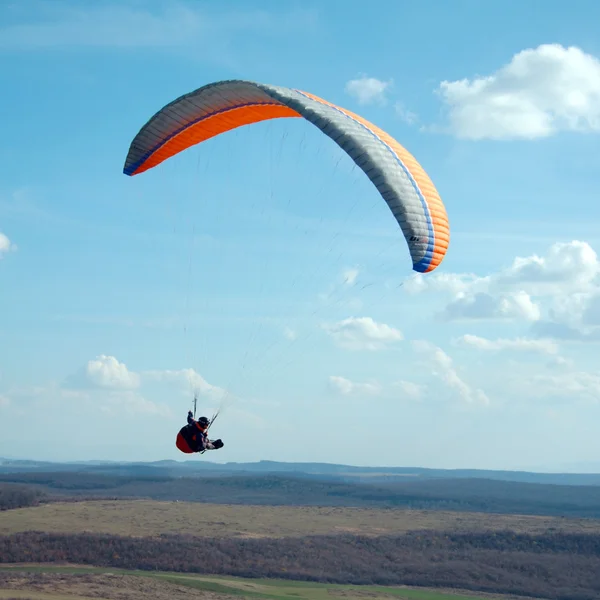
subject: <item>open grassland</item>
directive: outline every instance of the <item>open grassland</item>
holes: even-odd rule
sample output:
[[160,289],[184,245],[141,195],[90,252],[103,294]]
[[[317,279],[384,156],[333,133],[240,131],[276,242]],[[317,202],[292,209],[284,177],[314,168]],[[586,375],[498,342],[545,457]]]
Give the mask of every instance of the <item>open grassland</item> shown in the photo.
[[94,501],[55,503],[0,512],[0,536],[30,531],[71,534],[88,533],[138,537],[150,537],[162,534],[189,534],[205,537],[269,538],[343,534],[380,535],[400,534],[417,530],[466,532],[496,530],[511,530],[517,533],[537,534],[552,531],[568,533],[600,533],[600,520],[456,512],[392,509],[223,505],[140,500],[122,501]]
[[465,592],[430,590],[406,587],[356,586],[273,580],[183,575],[175,573],[151,573],[94,568],[31,566],[13,568],[4,566],[0,570],[0,600],[16,599],[47,600],[81,600],[89,598],[111,600],[209,600],[252,598],[258,600],[355,600],[368,598],[372,600],[394,599],[417,600],[476,600],[480,598],[504,598],[500,596]]

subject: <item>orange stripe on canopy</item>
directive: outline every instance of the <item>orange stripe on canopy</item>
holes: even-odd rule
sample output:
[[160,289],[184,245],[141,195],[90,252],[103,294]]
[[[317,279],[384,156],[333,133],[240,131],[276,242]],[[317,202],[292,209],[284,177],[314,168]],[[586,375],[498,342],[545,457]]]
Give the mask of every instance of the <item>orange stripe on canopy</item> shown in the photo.
[[295,110],[280,104],[256,104],[237,107],[206,117],[184,129],[174,136],[170,138],[145,160],[131,175],[139,174],[154,167],[180,152],[194,145],[233,129],[250,124],[272,119],[290,117],[302,117]]
[[404,147],[388,134],[362,117],[344,108],[338,106],[311,93],[301,91],[302,94],[320,103],[334,108],[360,123],[368,129],[391,149],[403,163],[415,181],[427,205],[429,214],[435,233],[433,254],[430,265],[424,272],[433,271],[442,261],[448,249],[450,236],[448,215],[438,192],[430,178],[422,167],[412,155]]

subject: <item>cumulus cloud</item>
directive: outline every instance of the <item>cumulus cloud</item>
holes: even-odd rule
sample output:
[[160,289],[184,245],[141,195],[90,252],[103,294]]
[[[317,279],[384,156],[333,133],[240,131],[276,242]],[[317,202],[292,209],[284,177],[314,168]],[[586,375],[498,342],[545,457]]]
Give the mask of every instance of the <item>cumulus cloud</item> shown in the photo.
[[550,340],[530,339],[526,338],[504,339],[491,340],[471,334],[467,334],[460,337],[457,341],[459,344],[477,349],[483,351],[501,351],[506,350],[524,352],[530,352],[553,355],[558,353],[558,347],[556,343]]
[[216,399],[221,397],[225,394],[225,390],[208,382],[200,373],[190,368],[175,370],[150,370],[135,372],[128,369],[126,365],[113,356],[100,355],[86,364],[84,368],[78,371],[66,380],[66,388],[78,389],[93,388],[112,390],[135,390],[148,383],[163,383],[172,384],[178,387],[186,393],[195,393]]
[[498,274],[495,279],[496,285],[519,286],[526,286],[532,293],[541,294],[555,294],[558,286],[561,292],[568,284],[570,293],[587,289],[598,280],[598,275],[600,271],[600,263],[596,252],[587,242],[575,240],[570,242],[561,242],[553,244],[544,256],[533,255],[528,257],[519,257],[515,258],[512,265]]
[[131,413],[137,411],[152,414],[170,414],[170,408],[161,402],[155,402],[148,398],[153,396],[171,401],[175,395],[185,395],[190,399],[195,392],[200,399],[212,402],[224,401],[226,394],[225,390],[208,382],[204,377],[193,369],[132,371],[114,356],[100,355],[65,379],[52,394],[57,398],[70,398],[85,401],[93,397],[95,402],[107,413],[113,414],[119,410]]
[[575,363],[572,359],[565,358],[559,355],[551,357],[547,363],[547,368],[554,370],[560,369],[560,370],[572,368]]
[[386,102],[386,92],[392,83],[391,80],[386,82],[372,77],[364,76],[348,81],[345,87],[346,92],[357,99],[358,103],[362,105],[375,104],[382,104]]
[[449,390],[453,392],[465,403],[487,405],[491,402],[484,391],[476,388],[467,383],[459,374],[455,367],[451,358],[442,349],[426,341],[418,340],[413,342],[413,347],[415,351],[427,357],[427,365],[432,368],[432,374],[440,380]]
[[142,373],[143,377],[155,381],[166,382],[173,383],[180,386],[187,393],[195,393],[201,396],[207,397],[213,400],[217,400],[223,398],[226,393],[224,389],[211,384],[201,375],[193,369],[170,370],[149,370]]
[[490,372],[489,377],[490,385],[495,385],[499,392],[498,405],[523,407],[528,406],[537,410],[551,408],[557,405],[563,405],[579,411],[582,405],[600,403],[600,376],[597,372],[581,369],[576,361],[556,355],[535,368],[531,365],[515,361],[500,373]]
[[440,316],[445,320],[451,321],[456,320],[470,320],[499,319],[512,320],[519,319],[534,321],[540,319],[540,308],[534,303],[526,292],[521,292],[510,293],[494,296],[488,293],[481,292],[474,294],[468,294],[462,293],[454,300],[448,304]]
[[423,275],[417,273],[407,280],[404,287],[407,292],[414,294],[426,292],[446,292],[453,293],[483,291],[522,290],[531,295],[544,295],[551,296],[568,290],[570,294],[582,291],[587,291],[599,284],[600,264],[596,251],[586,242],[577,240],[569,242],[558,242],[550,246],[543,256],[535,254],[525,257],[516,257],[510,266],[488,276],[478,276],[474,274],[438,273]]
[[545,253],[515,258],[510,265],[490,275],[480,276],[469,273],[445,273],[413,276],[406,282],[404,289],[408,294],[435,293],[450,296],[443,311],[437,316],[446,321],[474,319],[499,320],[522,320],[533,322],[532,328],[536,337],[554,330],[555,336],[564,339],[582,337],[591,340],[595,335],[593,330],[600,325],[600,262],[596,251],[585,241],[574,240],[570,242],[561,242],[551,245]]
[[461,274],[440,272],[426,275],[416,273],[410,276],[404,283],[404,291],[410,294],[415,294],[427,292],[448,292],[454,294],[470,291],[476,286],[486,281],[486,278],[480,277],[474,274]]
[[445,296],[445,306],[436,316],[445,322],[474,320],[521,321],[530,322],[528,337],[540,340],[560,340],[572,342],[600,342],[600,262],[597,252],[589,243],[579,240],[568,242],[558,242],[549,246],[545,252],[528,256],[516,256],[508,266],[488,275],[482,276],[470,273],[444,273],[412,276],[405,284],[404,289],[408,294],[433,293]]
[[547,137],[561,131],[600,131],[600,60],[576,47],[567,47],[557,44],[544,44],[517,53],[509,63],[490,75],[455,81],[443,81],[438,89],[449,109],[450,129],[458,137],[471,140],[492,139],[533,139]]
[[339,376],[329,376],[329,383],[332,389],[343,395],[365,395],[374,396],[379,395],[382,391],[381,385],[376,382],[369,382],[363,383],[351,381],[352,380]]
[[100,355],[95,359],[88,361],[84,371],[84,375],[87,382],[93,386],[102,388],[119,389],[133,389],[139,387],[140,383],[140,379],[139,374],[129,371],[125,364],[118,361],[114,356]]
[[518,278],[534,293],[548,300],[547,314],[532,327],[532,334],[540,338],[554,338],[567,341],[590,342],[600,341],[600,262],[595,251],[589,244],[579,241],[569,243],[555,244],[544,257],[533,256],[528,259],[517,259],[513,266],[511,277],[505,275],[498,277],[498,284],[511,284],[513,279]]
[[584,326],[590,326],[595,327],[600,326],[600,290],[595,290],[595,291],[585,294],[580,295],[574,298],[577,304],[577,308],[572,311],[581,315],[581,321]]
[[351,317],[336,323],[322,325],[323,329],[328,333],[339,347],[351,350],[367,350],[374,351],[384,349],[390,345],[403,339],[403,335],[401,331],[386,324],[376,322],[370,317]]
[[403,121],[409,125],[415,124],[418,119],[417,114],[409,110],[400,102],[396,102],[395,107],[395,111],[398,117]]
[[531,326],[531,335],[541,339],[552,339],[561,340],[567,342],[600,342],[600,329],[596,328],[589,328],[573,326],[563,322],[552,320],[541,320]]
[[[72,416],[88,415],[90,411],[94,413],[99,412],[113,416],[118,415],[137,415],[142,414],[154,416],[171,416],[171,411],[168,406],[149,400],[138,390],[91,386],[72,388],[67,387],[69,383],[74,384],[78,382],[70,381],[62,384],[52,383],[41,386],[30,386],[22,388],[11,388],[5,395],[9,403],[14,399],[13,405],[27,412],[36,411],[44,411],[53,412],[59,405],[62,410],[68,410]],[[77,380],[81,382],[79,372]]]
[[530,397],[536,397],[545,401],[553,398],[569,402],[576,399],[585,402],[600,403],[600,374],[568,369],[562,372],[549,374],[533,374],[527,384],[527,392]]
[[398,380],[388,384],[383,384],[379,381],[373,380],[365,382],[359,382],[340,376],[330,376],[328,380],[329,386],[332,390],[339,394],[347,396],[366,396],[386,398],[394,401],[403,400],[419,400],[423,397],[426,387],[423,385],[404,380]]
[[4,234],[0,232],[0,260],[6,254],[12,251],[16,251],[17,248],[15,244],[11,242],[9,238]]
[[592,291],[592,292],[573,295],[558,296],[554,298],[546,318],[539,321],[532,328],[532,335],[539,338],[546,339],[552,338],[570,342],[600,342],[600,329],[599,312],[600,291]]

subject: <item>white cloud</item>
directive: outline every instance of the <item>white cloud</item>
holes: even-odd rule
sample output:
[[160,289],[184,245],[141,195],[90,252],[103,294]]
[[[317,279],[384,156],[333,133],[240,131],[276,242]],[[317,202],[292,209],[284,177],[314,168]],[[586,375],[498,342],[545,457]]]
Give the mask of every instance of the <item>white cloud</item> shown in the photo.
[[442,381],[449,390],[457,394],[462,401],[471,404],[478,404],[487,405],[491,402],[483,390],[475,388],[462,379],[455,368],[452,359],[440,348],[426,341],[418,340],[413,342],[413,348],[419,353],[427,357],[427,361],[425,365],[432,370],[433,375]]
[[568,290],[571,295],[576,292],[589,290],[599,282],[600,262],[594,249],[587,242],[576,240],[569,242],[558,242],[550,246],[542,257],[536,254],[526,257],[516,257],[510,266],[488,276],[480,276],[470,273],[450,273],[416,274],[407,280],[403,289],[412,294],[427,292],[447,292],[455,294],[464,293],[511,290],[516,291],[522,290],[531,295],[546,295],[551,296]]
[[572,368],[575,364],[573,360],[557,355],[552,357],[551,357],[547,364],[548,368],[554,370],[559,369],[563,370],[564,369],[568,369]]
[[[157,394],[171,401],[174,395],[173,385],[190,400],[195,392],[201,401],[222,402],[226,396],[226,391],[207,382],[205,378],[193,369],[167,370],[150,370],[135,372],[128,369],[126,365],[113,356],[101,355],[88,362],[85,367],[66,379],[56,393],[62,397],[70,393],[83,399],[90,397],[90,393],[100,393],[105,412],[114,413],[117,409],[117,405],[120,401],[124,410],[137,410],[157,414],[164,414],[168,409],[163,405],[149,400],[147,395]],[[158,383],[167,385],[165,389],[156,388]]]
[[552,398],[558,398],[564,401],[571,401],[575,399],[582,401],[595,403],[600,402],[600,375],[594,373],[579,371],[569,370],[558,373],[552,373],[551,375],[543,374],[532,375],[527,385],[528,395],[531,397],[536,397],[546,401]]
[[96,359],[88,361],[84,371],[88,382],[95,386],[103,388],[122,389],[133,389],[139,387],[140,383],[140,378],[138,374],[128,370],[125,364],[120,362],[114,356],[100,355]]
[[0,408],[4,408],[9,406],[10,402],[10,400],[8,396],[1,394],[0,395]]
[[400,380],[384,385],[378,381],[374,380],[363,382],[357,382],[341,376],[330,376],[328,380],[330,388],[342,395],[348,396],[352,395],[357,396],[376,396],[396,401],[409,399],[410,400],[419,400],[423,397],[426,387],[423,385],[408,381]]
[[193,369],[170,370],[154,370],[144,371],[141,375],[145,378],[155,381],[174,383],[182,387],[185,392],[191,394],[195,393],[202,397],[206,397],[214,401],[224,398],[226,391],[222,388],[208,383],[205,378]]
[[528,362],[510,361],[501,371],[494,367],[485,375],[488,385],[495,387],[497,397],[495,403],[497,409],[503,407],[515,415],[527,410],[537,415],[541,411],[560,405],[566,406],[571,414],[581,410],[582,405],[600,404],[600,374],[594,370],[588,371],[579,367],[578,362],[556,355],[535,366]]
[[[19,405],[23,404],[23,400],[45,406],[49,403],[73,403],[71,409],[80,411],[89,406],[108,415],[123,414],[135,415],[141,413],[156,416],[172,416],[170,404],[180,402],[176,399],[182,395],[187,396],[187,401],[180,405],[184,412],[190,404],[194,393],[198,394],[199,402],[204,403],[209,402],[222,408],[227,397],[226,390],[207,382],[205,378],[193,369],[132,371],[123,363],[113,356],[99,355],[66,379],[60,384],[52,384],[35,389],[31,388],[22,391],[12,390],[5,395],[7,399],[14,397],[20,398]],[[205,406],[206,410],[212,408]]]
[[423,396],[424,390],[424,386],[411,382],[402,380],[394,382],[393,388],[400,391],[403,396],[413,399],[419,399]]
[[531,335],[541,339],[554,339],[571,342],[600,342],[600,329],[594,328],[577,327],[563,322],[551,320],[542,320],[533,324],[531,328]]
[[540,307],[534,303],[526,292],[522,291],[495,296],[482,292],[474,294],[461,294],[446,306],[440,316],[445,320],[470,320],[499,319],[511,320],[520,319],[534,321],[540,319]]
[[322,325],[323,329],[331,336],[337,345],[343,348],[351,350],[369,350],[373,351],[383,349],[390,345],[403,339],[403,335],[401,331],[386,324],[376,322],[370,317],[351,317],[337,323]]
[[486,279],[473,274],[460,274],[440,272],[426,275],[416,273],[410,276],[405,282],[403,287],[406,292],[410,294],[415,294],[427,292],[448,292],[455,294],[472,290],[477,285]]
[[[14,388],[7,391],[5,397],[8,402],[15,400],[11,405],[27,414],[33,411],[46,411],[58,414],[67,410],[72,416],[76,417],[94,412],[101,412],[112,416],[119,415],[133,415],[142,414],[160,416],[170,416],[171,412],[168,406],[149,400],[137,390],[91,387],[74,389],[52,383],[42,386],[32,386],[24,388]],[[82,380],[80,371],[76,380]]]
[[531,293],[555,295],[558,285],[561,292],[568,283],[570,293],[589,288],[597,279],[600,272],[600,263],[596,252],[587,242],[575,240],[570,242],[561,242],[553,244],[549,249],[545,256],[534,255],[527,257],[517,257],[509,268],[502,271],[495,277],[495,285],[520,286],[527,286]]
[[382,104],[386,102],[386,91],[390,86],[392,81],[384,81],[363,75],[359,78],[348,81],[345,87],[346,92],[350,95],[355,97],[360,105],[375,104]]
[[414,124],[418,119],[417,114],[405,108],[405,106],[400,102],[395,103],[395,111],[399,118],[406,123],[410,125]]
[[498,275],[497,285],[510,285],[519,280],[521,286],[526,286],[532,293],[547,299],[548,307],[545,317],[532,327],[532,334],[539,338],[555,338],[567,341],[594,342],[600,341],[600,262],[594,249],[587,243],[580,241],[575,241],[568,243],[558,243],[553,245],[544,257],[535,256],[524,259],[516,259],[510,271]]
[[10,240],[6,235],[0,232],[0,259],[7,253],[12,251],[16,251],[17,247]]
[[541,320],[532,327],[532,334],[539,338],[546,339],[558,339],[573,342],[600,342],[599,301],[600,292],[592,292],[585,294],[579,294],[573,297],[555,297],[546,319]]
[[471,80],[443,81],[438,89],[449,108],[450,130],[459,137],[472,140],[491,139],[531,139],[547,137],[560,131],[600,131],[600,60],[576,47],[564,47],[558,44],[545,44],[533,49],[526,49],[513,56],[512,60],[493,74]]
[[329,379],[330,386],[337,392],[343,395],[367,395],[372,396],[379,395],[382,391],[381,385],[376,382],[359,383],[340,376],[330,376]]
[[[509,266],[489,275],[481,276],[470,273],[436,273],[429,275],[417,275],[410,278],[403,287],[408,294],[429,293],[448,294],[451,298],[439,316],[448,321],[467,319],[487,319],[540,321],[532,327],[536,337],[558,337],[564,339],[584,337],[589,341],[595,336],[593,329],[600,324],[600,262],[596,251],[585,241],[574,240],[570,242],[561,242],[551,245],[544,254],[515,258]],[[556,335],[546,335],[553,329]]]
[[577,309],[572,311],[574,312],[580,314],[583,325],[594,326],[600,326],[600,290],[584,295],[580,295],[575,298],[577,305]]
[[557,344],[550,340],[530,339],[526,338],[504,339],[491,340],[471,334],[467,334],[462,336],[457,340],[460,344],[484,351],[499,351],[508,350],[513,351],[532,352],[552,355],[557,354],[558,350]]

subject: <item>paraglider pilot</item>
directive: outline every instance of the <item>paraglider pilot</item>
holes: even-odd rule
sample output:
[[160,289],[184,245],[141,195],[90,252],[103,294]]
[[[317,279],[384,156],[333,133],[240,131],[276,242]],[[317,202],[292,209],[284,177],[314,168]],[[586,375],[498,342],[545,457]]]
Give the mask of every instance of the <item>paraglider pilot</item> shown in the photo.
[[176,445],[179,450],[184,453],[193,453],[222,448],[224,445],[221,439],[210,441],[207,436],[206,432],[210,423],[206,417],[200,417],[197,421],[194,419],[191,411],[189,411],[187,417],[187,425],[182,428],[177,435],[176,441]]

